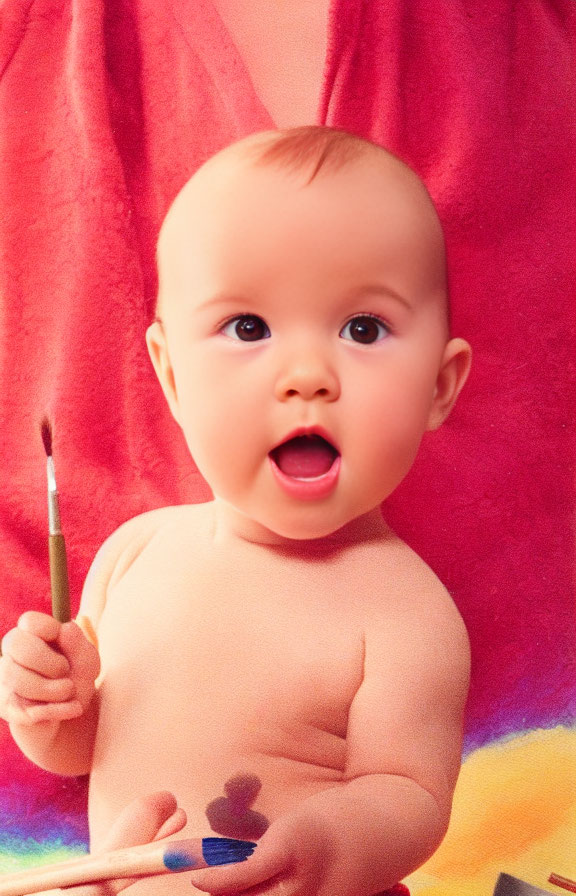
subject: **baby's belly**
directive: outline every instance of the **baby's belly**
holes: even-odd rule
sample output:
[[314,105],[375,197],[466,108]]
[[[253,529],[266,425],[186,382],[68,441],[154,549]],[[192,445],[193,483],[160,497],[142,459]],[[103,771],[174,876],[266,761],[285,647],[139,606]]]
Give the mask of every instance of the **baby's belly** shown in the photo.
[[[172,791],[189,818],[181,837],[223,836],[257,840],[264,828],[317,792],[339,785],[344,776],[348,714],[363,674],[363,641],[352,625],[350,613],[326,600],[326,611],[320,612],[313,599],[314,588],[298,589],[289,598],[270,587],[254,601],[247,587],[237,596],[232,583],[218,602],[208,598],[209,584],[193,593],[208,596],[191,604],[188,591],[181,597],[175,583],[166,588],[166,599],[178,604],[159,612],[152,596],[119,592],[103,616],[98,631],[103,672],[100,716],[91,776],[89,810],[92,848],[97,849],[116,817],[135,797],[160,790]],[[189,876],[184,873],[152,884],[138,883],[143,893],[191,893]],[[139,613],[132,612],[138,598]]]
[[[127,712],[121,713],[116,699],[105,707],[91,776],[89,810],[92,849],[96,849],[122,809],[137,796],[160,790],[172,791],[189,818],[186,827],[174,839],[185,837],[225,836],[257,841],[275,819],[319,791],[339,784],[343,776],[345,742],[342,737],[292,719],[279,724],[272,707],[266,717],[255,720],[244,704],[228,706],[216,700],[209,707],[203,699],[190,700],[187,710],[179,696],[165,703],[153,717],[147,707],[155,702],[153,694],[151,699],[135,698]],[[189,874],[183,873],[137,882],[133,896],[192,894],[198,892],[191,886]]]
[[345,728],[324,724],[328,719],[309,714],[310,707],[292,697],[288,702],[277,692],[275,701],[264,692],[243,694],[227,687],[220,689],[195,680],[193,694],[156,684],[163,678],[152,676],[137,688],[131,686],[125,667],[104,681],[101,691],[101,714],[91,776],[89,812],[92,848],[97,847],[122,809],[137,796],[160,790],[172,791],[189,818],[184,836],[226,836],[257,840],[273,820],[318,791],[338,784],[343,778],[345,754]]

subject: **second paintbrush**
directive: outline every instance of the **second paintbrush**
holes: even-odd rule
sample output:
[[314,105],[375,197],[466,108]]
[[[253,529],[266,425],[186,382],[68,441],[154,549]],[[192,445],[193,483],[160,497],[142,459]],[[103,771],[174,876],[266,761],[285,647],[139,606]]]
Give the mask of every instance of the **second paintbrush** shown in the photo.
[[226,838],[208,837],[209,838],[152,843],[142,846],[130,847],[107,853],[90,855],[62,863],[35,868],[14,874],[0,876],[0,896],[21,896],[46,890],[50,887],[67,887],[107,880],[179,872],[245,861],[254,851],[256,843]]
[[49,534],[49,556],[52,603],[52,616],[62,623],[70,621],[70,605],[68,571],[65,541],[62,532],[60,519],[59,500],[52,454],[52,430],[48,418],[43,418],[41,425],[41,435],[47,458],[48,512]]

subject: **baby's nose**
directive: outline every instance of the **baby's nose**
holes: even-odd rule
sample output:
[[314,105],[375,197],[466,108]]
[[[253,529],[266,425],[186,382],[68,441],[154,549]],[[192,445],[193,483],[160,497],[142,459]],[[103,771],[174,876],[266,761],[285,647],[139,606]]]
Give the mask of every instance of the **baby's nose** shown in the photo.
[[305,400],[311,400],[315,398],[331,401],[338,399],[340,392],[340,384],[338,376],[332,365],[317,352],[310,350],[291,358],[283,367],[278,376],[276,384],[276,397],[282,401],[298,396]]

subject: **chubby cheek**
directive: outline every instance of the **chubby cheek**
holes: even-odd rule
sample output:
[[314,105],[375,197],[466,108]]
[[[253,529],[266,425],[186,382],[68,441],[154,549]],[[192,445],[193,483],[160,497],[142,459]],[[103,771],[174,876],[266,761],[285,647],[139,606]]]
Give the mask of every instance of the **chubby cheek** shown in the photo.
[[349,460],[356,464],[355,476],[360,478],[363,490],[369,492],[383,500],[398,486],[413,464],[426,428],[428,416],[426,406],[417,400],[412,402],[401,400],[393,401],[389,399],[372,405],[371,413],[364,414],[364,424],[348,428],[346,442],[349,449]]
[[242,491],[243,487],[253,480],[269,447],[259,432],[257,411],[238,401],[206,402],[202,395],[196,400],[190,395],[190,401],[181,421],[188,448],[200,471],[214,492],[222,497],[229,497]]

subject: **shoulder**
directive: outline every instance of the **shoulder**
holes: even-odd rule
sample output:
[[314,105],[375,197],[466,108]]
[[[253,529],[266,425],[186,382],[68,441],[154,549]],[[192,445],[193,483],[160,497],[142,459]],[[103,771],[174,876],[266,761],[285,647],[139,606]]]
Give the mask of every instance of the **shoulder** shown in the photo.
[[112,533],[99,549],[94,559],[85,582],[79,612],[79,619],[88,618],[95,629],[106,604],[107,594],[123,577],[139,558],[143,556],[156,540],[165,538],[173,540],[176,534],[179,540],[195,538],[201,534],[206,516],[205,505],[183,505],[166,507],[150,511],[128,520]]
[[420,619],[423,632],[436,632],[437,636],[441,635],[442,626],[446,628],[447,634],[453,644],[454,637],[468,645],[468,635],[464,622],[451,594],[436,574],[423,559],[406,545],[405,561],[399,572],[399,580],[403,587],[407,610]]
[[397,607],[409,610],[419,609],[422,614],[441,611],[459,616],[452,598],[447,589],[438,576],[426,562],[402,539],[392,532],[380,545],[371,565],[373,572],[379,583],[378,590],[386,589],[395,594]]
[[184,508],[176,507],[166,507],[144,513],[125,522],[105,541],[98,551],[92,564],[87,583],[94,577],[100,578],[104,575],[108,584],[114,584],[126,571],[152,540],[175,520],[182,515]]
[[371,594],[366,622],[366,645],[389,649],[393,640],[395,656],[406,655],[404,659],[419,656],[442,677],[443,673],[460,679],[463,687],[467,687],[470,663],[470,649],[468,633],[461,615],[450,593],[435,573],[421,557],[398,537],[394,536],[384,548],[384,560]]

